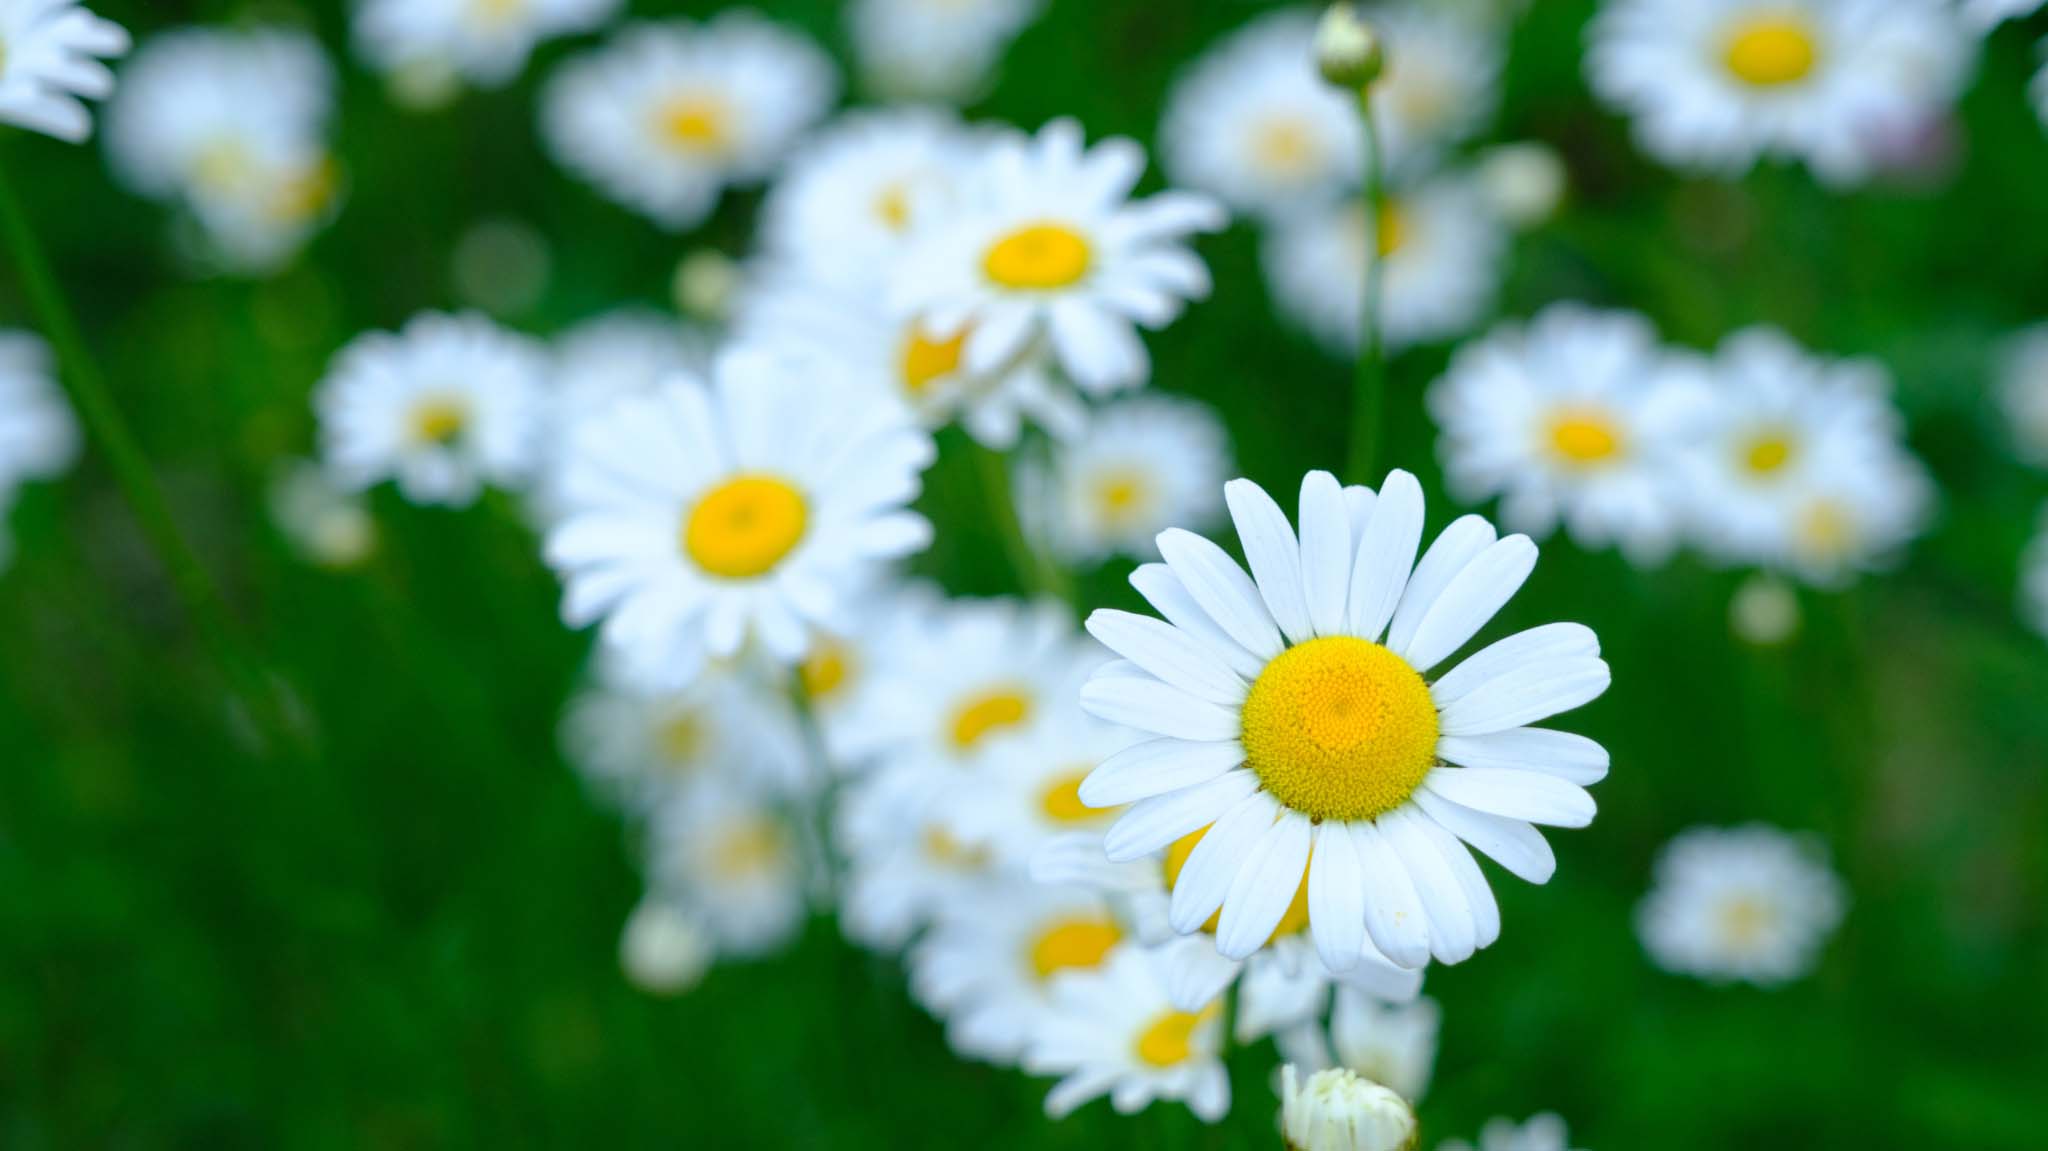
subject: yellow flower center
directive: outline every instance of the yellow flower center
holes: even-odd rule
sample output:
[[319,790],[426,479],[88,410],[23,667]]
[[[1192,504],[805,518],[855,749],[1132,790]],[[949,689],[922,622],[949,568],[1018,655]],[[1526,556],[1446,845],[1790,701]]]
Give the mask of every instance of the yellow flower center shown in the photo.
[[910,223],[910,190],[901,183],[888,185],[877,197],[874,204],[875,215],[892,231],[899,232],[906,231]]
[[320,216],[334,202],[339,184],[338,168],[331,157],[324,157],[281,183],[273,195],[268,206],[274,218],[289,223],[308,221]]
[[986,253],[983,263],[985,276],[997,285],[1022,290],[1050,291],[1067,287],[1081,280],[1091,268],[1093,255],[1089,241],[1073,228],[1060,223],[1042,222],[1022,227],[996,242]]
[[1791,463],[1796,453],[1796,443],[1789,434],[1775,430],[1757,434],[1748,440],[1741,450],[1742,466],[1755,478],[1765,478],[1776,474]]
[[808,509],[802,494],[787,481],[767,474],[739,474],[705,494],[689,513],[683,535],[684,551],[702,571],[724,579],[751,579],[770,572],[797,547],[807,531]]
[[963,844],[942,827],[934,825],[927,827],[922,837],[922,844],[926,857],[937,866],[959,871],[980,871],[989,863],[989,854],[985,848]]
[[1355,637],[1331,636],[1293,646],[1271,661],[1250,689],[1241,715],[1246,761],[1271,795],[1285,806],[1317,820],[1362,821],[1401,807],[1434,766],[1440,719],[1427,685],[1412,666],[1384,647]]
[[1149,475],[1136,467],[1107,468],[1094,477],[1093,488],[1096,506],[1103,521],[1112,527],[1127,526],[1141,517],[1154,501],[1154,486]]
[[1819,51],[1813,28],[1806,19],[1796,14],[1773,14],[1753,17],[1738,23],[1727,38],[1724,59],[1728,70],[1740,80],[1754,87],[1775,88],[1797,83],[1811,74],[1818,60]]
[[674,151],[696,155],[713,155],[724,151],[730,143],[732,120],[731,110],[726,101],[714,94],[679,94],[662,104],[658,113],[658,123],[662,137]]
[[716,875],[729,880],[744,879],[759,875],[779,865],[788,853],[788,835],[780,824],[769,817],[750,817],[722,829],[712,853],[711,865]]
[[1374,238],[1366,235],[1369,219],[1363,202],[1357,204],[1352,220],[1355,250],[1361,254],[1374,253],[1382,260],[1392,257],[1404,248],[1410,241],[1410,220],[1407,210],[1401,202],[1390,196],[1383,199],[1378,217],[1378,227],[1375,247]]
[[[1304,868],[1303,877],[1290,904],[1267,942],[1298,933],[1308,927],[1307,890],[1307,869]],[[1166,888],[1172,889],[1193,850],[1207,833],[1210,828],[1204,827],[1177,841],[1169,847],[1164,860],[1163,869]],[[1220,909],[1203,926],[1203,930],[1213,935],[1217,931],[1220,919]]]
[[1079,796],[1080,786],[1090,771],[1085,766],[1059,776],[1046,786],[1040,797],[1041,810],[1048,819],[1056,823],[1091,823],[1105,818],[1108,813],[1105,809],[1092,808],[1083,803]]
[[1020,689],[1005,687],[966,698],[954,710],[949,734],[952,746],[958,752],[964,753],[974,749],[990,734],[1020,725],[1029,719],[1033,710],[1031,697]]
[[1558,458],[1570,466],[1585,467],[1609,461],[1622,454],[1622,438],[1620,430],[1608,413],[1596,408],[1580,408],[1561,412],[1552,419],[1549,430],[1551,447]]
[[673,768],[686,767],[694,764],[704,749],[705,733],[696,714],[690,711],[681,711],[664,718],[655,734],[655,744],[664,764]]
[[1061,971],[1096,968],[1103,958],[1124,937],[1116,922],[1102,918],[1069,918],[1055,921],[1037,937],[1030,950],[1030,963],[1038,979],[1044,980]]
[[1194,1055],[1193,1040],[1195,1031],[1217,1012],[1214,1004],[1197,1013],[1169,1010],[1158,1015],[1139,1035],[1135,1043],[1135,1053],[1139,1061],[1154,1068],[1169,1068],[1186,1062]]
[[470,417],[467,403],[461,399],[443,396],[426,398],[415,404],[410,413],[410,429],[415,442],[439,446],[450,445],[461,436],[468,426]]
[[1321,156],[1321,150],[1317,138],[1309,126],[1296,117],[1277,117],[1260,127],[1252,145],[1253,162],[1267,173],[1285,178],[1298,176],[1310,170]]
[[813,700],[826,700],[844,687],[852,674],[853,653],[844,644],[827,639],[819,641],[808,658],[797,668],[801,684],[807,696]]
[[925,335],[920,324],[913,322],[901,353],[900,368],[903,387],[911,398],[920,397],[936,382],[959,371],[970,328],[966,326],[949,338],[933,339]]
[[1768,906],[1758,899],[1745,896],[1731,899],[1721,907],[1718,916],[1720,929],[1725,939],[1739,947],[1752,946],[1761,940],[1775,918]]

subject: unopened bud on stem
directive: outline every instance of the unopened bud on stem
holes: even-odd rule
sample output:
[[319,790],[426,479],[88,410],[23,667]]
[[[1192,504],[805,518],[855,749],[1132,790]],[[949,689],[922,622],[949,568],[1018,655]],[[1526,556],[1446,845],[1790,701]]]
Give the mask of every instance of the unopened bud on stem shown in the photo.
[[1299,1081],[1293,1065],[1283,1067],[1282,1134],[1289,1151],[1413,1151],[1419,1128],[1412,1108],[1401,1096],[1346,1069],[1323,1070],[1309,1077],[1305,1083]]
[[1314,42],[1317,66],[1325,80],[1332,85],[1353,92],[1361,92],[1381,76],[1385,66],[1385,54],[1382,40],[1377,30],[1363,17],[1353,3],[1340,2],[1331,5],[1325,12],[1318,26]]

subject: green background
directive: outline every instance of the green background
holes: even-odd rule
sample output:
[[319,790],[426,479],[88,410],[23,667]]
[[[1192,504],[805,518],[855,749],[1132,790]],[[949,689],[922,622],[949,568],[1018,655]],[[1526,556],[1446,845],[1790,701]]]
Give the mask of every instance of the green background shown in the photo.
[[[661,302],[678,256],[703,243],[743,252],[759,197],[732,195],[700,234],[668,238],[560,173],[534,138],[535,83],[573,46],[550,45],[519,85],[422,116],[393,109],[376,79],[346,62],[336,144],[349,183],[346,210],[294,269],[266,282],[188,279],[171,255],[166,214],[111,185],[100,153],[7,132],[0,153],[177,514],[311,732],[308,754],[259,757],[98,453],[62,482],[31,487],[12,518],[20,555],[0,580],[0,1146],[11,1148],[591,1146],[1271,1147],[1270,1051],[1237,1060],[1238,1108],[1216,1132],[1169,1106],[1126,1120],[1099,1104],[1056,1126],[1039,1115],[1044,1083],[955,1061],[904,994],[897,965],[849,951],[821,920],[786,960],[719,970],[692,996],[661,1002],[626,987],[615,966],[616,934],[640,887],[617,819],[590,803],[556,750],[555,721],[586,647],[555,620],[557,591],[510,499],[458,513],[414,509],[378,492],[383,548],[363,573],[326,575],[298,564],[265,520],[263,486],[276,459],[312,450],[308,396],[330,355],[355,333],[455,304],[448,255],[468,223],[490,216],[528,221],[551,240],[556,273],[541,304],[506,321],[541,334],[627,301]],[[1804,595],[1805,628],[1787,647],[1756,652],[1730,639],[1725,606],[1739,577],[1684,560],[1650,573],[1555,542],[1498,629],[1569,617],[1597,628],[1614,670],[1614,689],[1571,721],[1614,752],[1593,828],[1557,835],[1559,876],[1536,889],[1493,870],[1507,926],[1497,946],[1429,981],[1447,1016],[1425,1141],[1472,1135],[1487,1116],[1558,1109],[1588,1148],[2041,1147],[2048,1124],[2048,648],[2011,610],[2016,558],[2048,486],[2005,455],[1986,387],[1998,335],[2048,313],[2047,140],[2021,94],[2045,20],[1997,34],[1960,115],[1960,170],[1935,184],[1828,195],[1797,169],[1766,169],[1737,184],[1682,179],[1645,163],[1585,91],[1578,60],[1589,0],[1537,0],[1516,32],[1495,138],[1548,140],[1569,160],[1575,193],[1562,216],[1518,243],[1503,314],[1570,297],[1646,311],[1674,341],[1701,346],[1754,321],[1780,325],[1816,350],[1881,356],[1944,495],[1943,516],[1903,569],[1836,595]],[[1750,820],[1818,831],[1832,846],[1855,903],[1816,976],[1786,990],[1716,989],[1655,971],[1636,945],[1630,919],[1658,845],[1687,825]],[[1248,227],[1203,243],[1217,293],[1154,343],[1158,388],[1200,396],[1226,413],[1245,473],[1279,490],[1342,458],[1349,371],[1273,319]],[[1151,143],[1171,76],[1261,4],[1055,0],[975,114],[1033,126],[1061,113]],[[941,539],[920,567],[964,595],[1015,591],[954,437],[926,497]],[[306,21],[345,59],[341,5],[94,0],[139,35],[199,18]],[[1434,529],[1450,521],[1418,395],[1446,354],[1423,348],[1394,364],[1388,459],[1425,477]],[[845,54],[835,4],[765,4]],[[29,323],[12,258],[0,273],[0,326]],[[1091,604],[1130,603],[1119,568],[1083,580]],[[637,16],[708,9],[638,1]]]

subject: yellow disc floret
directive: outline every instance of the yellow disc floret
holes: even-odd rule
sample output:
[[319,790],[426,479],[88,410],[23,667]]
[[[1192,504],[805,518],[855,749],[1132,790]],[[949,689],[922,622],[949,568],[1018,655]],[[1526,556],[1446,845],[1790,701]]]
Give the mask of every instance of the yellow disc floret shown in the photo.
[[730,143],[732,112],[722,97],[707,93],[678,95],[664,102],[660,107],[657,120],[660,136],[673,151],[701,155],[711,155],[723,152]]
[[1186,1062],[1194,1056],[1193,1039],[1195,1031],[1216,1012],[1216,1007],[1212,1005],[1199,1013],[1170,1010],[1157,1015],[1138,1036],[1135,1043],[1135,1053],[1139,1061],[1154,1068],[1172,1067]]
[[1044,980],[1061,971],[1099,967],[1103,958],[1124,936],[1113,920],[1101,917],[1057,919],[1038,935],[1030,949],[1030,964],[1039,979]]
[[1753,476],[1761,478],[1774,475],[1787,467],[1796,456],[1796,442],[1789,433],[1776,430],[1767,430],[1751,437],[1742,445],[1741,456],[1743,468]]
[[771,571],[802,541],[808,525],[808,509],[802,494],[787,481],[767,474],[740,474],[709,490],[689,513],[683,534],[684,549],[691,560],[706,573],[723,579],[751,579]]
[[1557,458],[1570,467],[1588,467],[1608,461],[1622,454],[1623,441],[1620,429],[1606,412],[1592,407],[1559,412],[1550,422],[1549,431],[1550,447]]
[[1288,649],[1269,663],[1250,690],[1242,711],[1242,738],[1247,761],[1266,791],[1288,808],[1319,820],[1358,821],[1371,819],[1403,805],[1433,767],[1439,732],[1438,714],[1426,683],[1413,667],[1385,647],[1358,638],[1337,636],[1315,639]]
[[467,428],[469,421],[469,406],[461,399],[449,397],[428,397],[416,403],[409,414],[410,430],[415,441],[424,444],[447,446],[457,440]]
[[1093,253],[1089,241],[1073,228],[1060,223],[1040,222],[1019,228],[1000,239],[988,249],[983,261],[985,276],[995,284],[1012,289],[1046,291],[1068,287],[1086,276],[1093,262]]
[[901,382],[907,395],[914,399],[923,396],[934,383],[959,372],[969,328],[964,327],[957,333],[944,339],[934,339],[925,335],[919,326],[914,324],[903,346],[900,359]]
[[954,710],[949,735],[954,750],[964,753],[975,749],[983,739],[995,732],[1020,725],[1029,719],[1032,712],[1032,700],[1027,692],[1014,688],[1006,687],[973,695],[962,701]]
[[[1204,837],[1209,829],[1205,827],[1179,839],[1169,847],[1165,857],[1163,870],[1166,887],[1170,890],[1176,885],[1179,876],[1193,850]],[[1300,932],[1308,926],[1307,891],[1307,868],[1294,897],[1269,939],[1268,944],[1276,939]],[[1203,925],[1203,930],[1213,935],[1217,931],[1220,918],[1220,910]]]
[[1797,83],[1812,74],[1820,53],[1813,30],[1804,19],[1791,15],[1771,15],[1744,21],[1736,27],[1726,41],[1724,60],[1729,71],[1744,83],[1761,88],[1775,88]]

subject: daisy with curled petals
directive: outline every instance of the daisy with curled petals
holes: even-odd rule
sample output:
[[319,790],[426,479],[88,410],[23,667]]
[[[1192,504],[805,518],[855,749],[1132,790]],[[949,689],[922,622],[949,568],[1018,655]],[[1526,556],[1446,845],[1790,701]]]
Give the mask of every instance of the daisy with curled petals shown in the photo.
[[126,54],[131,42],[125,29],[96,15],[73,0],[0,0],[0,121],[72,143],[85,142],[92,130],[91,115],[81,99],[105,99],[114,89],[114,76],[102,61]]
[[1395,1090],[1408,1100],[1419,1101],[1427,1091],[1436,1060],[1441,1020],[1440,1005],[1425,997],[1406,1004],[1385,1003],[1353,987],[1337,987],[1327,1035],[1319,1018],[1280,1034],[1276,1039],[1283,1058],[1309,1072],[1340,1066]]
[[1686,499],[1678,469],[1672,466],[1708,412],[1709,394],[1689,378],[1669,372],[1654,329],[1639,315],[1560,304],[1548,308],[1525,327],[1509,326],[1460,351],[1427,400],[1442,433],[1439,450],[1453,494],[1468,503],[1499,496],[1503,524],[1541,539],[1562,523],[1579,544],[1594,548],[1617,544],[1635,564],[1658,563],[1673,551],[1685,521]]
[[590,30],[616,15],[624,0],[366,0],[355,11],[354,33],[361,52],[374,68],[390,73],[422,68],[451,70],[479,86],[500,87],[512,81],[525,66],[534,47],[543,40]]
[[1812,837],[1793,835],[1762,824],[1729,829],[1696,827],[1670,842],[1657,859],[1655,887],[1638,908],[1637,929],[1651,958],[1668,971],[1718,982],[1739,980],[1767,986],[1798,979],[1813,970],[1821,950],[1842,919],[1847,899],[1842,883],[1828,866],[1824,850]]
[[1099,968],[1061,974],[1051,989],[1049,1010],[1023,1056],[1022,1065],[1029,1074],[1061,1077],[1044,1104],[1048,1115],[1058,1120],[1088,1101],[1107,1095],[1118,1114],[1134,1114],[1157,1100],[1180,1101],[1205,1123],[1220,1120],[1230,1107],[1229,1079],[1221,1059],[1221,1019],[1217,1005],[1194,1012],[1179,1010],[1166,995],[1163,958],[1158,950],[1125,943],[1114,949]]
[[998,63],[1018,34],[1041,14],[1046,0],[855,0],[845,8],[850,36],[867,85],[877,93],[894,98],[932,99],[962,104],[980,95],[992,79]]
[[1079,435],[1054,445],[1048,465],[1029,457],[1018,461],[1016,487],[1019,511],[1029,530],[1061,558],[1076,563],[1098,563],[1117,553],[1151,558],[1153,538],[1173,525],[1207,526],[1222,514],[1219,491],[1231,468],[1228,434],[1216,412],[1199,402],[1161,394],[1140,394],[1098,408]]
[[1520,1124],[1503,1117],[1497,1117],[1487,1122],[1481,1130],[1477,1146],[1462,1140],[1449,1140],[1439,1146],[1439,1151],[1570,1151],[1570,1141],[1564,1119],[1553,1113],[1541,1113]]
[[1165,619],[1098,610],[1088,630],[1125,660],[1106,666],[1083,688],[1083,704],[1100,717],[1153,735],[1099,766],[1081,788],[1090,805],[1134,804],[1106,837],[1110,859],[1135,859],[1201,832],[1173,881],[1172,926],[1189,933],[1218,912],[1217,949],[1239,960],[1263,947],[1298,901],[1321,961],[1338,973],[1356,967],[1368,943],[1402,967],[1463,960],[1498,937],[1499,909],[1467,842],[1526,880],[1547,881],[1556,860],[1533,824],[1585,827],[1596,809],[1584,786],[1605,776],[1607,753],[1590,739],[1528,725],[1596,699],[1610,682],[1594,633],[1578,624],[1551,624],[1508,637],[1429,678],[1494,616],[1533,571],[1537,548],[1524,536],[1501,538],[1478,516],[1457,520],[1419,558],[1424,498],[1414,477],[1396,470],[1378,494],[1312,471],[1302,483],[1300,540],[1280,507],[1254,483],[1233,480],[1225,492],[1253,573],[1250,577],[1214,543],[1177,529],[1159,537],[1164,564],[1139,568],[1132,581]]
[[604,48],[565,64],[550,82],[543,98],[542,131],[557,161],[599,187],[609,197],[673,232],[692,227],[709,215],[727,185],[757,182],[767,177],[804,130],[822,116],[836,97],[837,83],[830,61],[814,44],[751,13],[731,11],[701,26],[680,20],[628,26]]
[[1587,68],[1594,91],[1635,118],[1636,135],[1649,153],[1674,166],[1736,176],[1767,156],[1802,160],[1822,181],[1839,186],[1862,182],[1879,163],[1885,140],[1916,129],[1952,106],[1972,66],[1976,44],[1945,0],[1609,0],[1591,27]]
[[513,486],[526,479],[534,462],[546,360],[540,347],[478,315],[425,314],[413,318],[401,332],[362,335],[341,351],[313,399],[321,430],[323,461],[343,489],[361,490],[391,479],[406,499],[419,504],[461,507],[474,503],[486,485]]
[[562,521],[547,535],[546,556],[567,584],[562,613],[572,628],[600,624],[603,641],[644,685],[673,687],[690,682],[708,658],[730,658],[752,639],[777,663],[792,665],[810,653],[818,630],[842,626],[847,599],[886,563],[921,549],[930,541],[930,524],[907,509],[935,452],[932,443],[900,407],[848,389],[832,363],[741,346],[719,357],[710,383],[680,375],[654,393],[619,401],[575,428],[561,474]]
[[930,228],[907,255],[893,283],[892,303],[900,313],[922,316],[927,334],[937,339],[964,336],[963,363],[969,373],[984,374],[1014,363],[1041,346],[1082,391],[1093,395],[1142,386],[1150,376],[1150,358],[1137,328],[1158,329],[1178,318],[1188,301],[1207,297],[1211,284],[1207,268],[1187,244],[1192,233],[1221,229],[1226,219],[1220,207],[1205,197],[1171,192],[1134,202],[1129,198],[1145,167],[1144,152],[1134,141],[1118,137],[1087,149],[1079,123],[1062,118],[1033,136],[1009,135],[992,142],[964,179],[956,210]]
[[717,953],[747,958],[763,956],[792,941],[800,931],[807,911],[806,889],[810,865],[801,834],[764,791],[729,775],[720,775],[675,796],[657,812],[649,826],[648,873],[650,895],[688,909],[713,940]]

